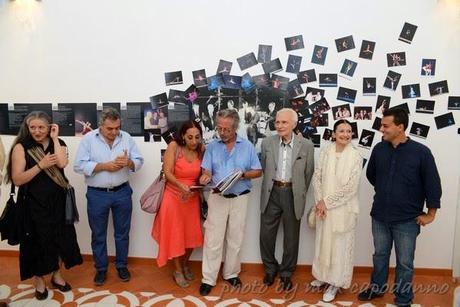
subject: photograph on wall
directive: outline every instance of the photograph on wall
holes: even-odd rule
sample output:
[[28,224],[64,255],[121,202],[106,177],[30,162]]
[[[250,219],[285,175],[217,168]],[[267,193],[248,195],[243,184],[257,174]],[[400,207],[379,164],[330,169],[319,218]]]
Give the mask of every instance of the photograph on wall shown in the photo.
[[241,86],[242,78],[243,77],[234,75],[226,74],[227,75],[223,75],[223,77],[224,83],[223,88],[234,89],[241,89]]
[[329,114],[327,113],[323,113],[321,114],[316,114],[318,115],[313,114],[310,122],[311,126],[316,127],[328,127],[329,125]]
[[449,92],[447,80],[444,80],[442,81],[431,83],[428,84],[430,95],[430,96],[434,96],[444,94],[450,93]]
[[421,70],[421,76],[433,76],[435,75],[436,63],[436,59],[422,59]]
[[353,118],[356,120],[372,120],[372,107],[370,106],[355,106],[354,109],[354,113]]
[[385,88],[395,91],[398,85],[402,75],[396,72],[389,70],[385,79],[383,86]]
[[351,118],[351,109],[349,104],[344,104],[342,105],[332,107],[332,112],[334,120],[335,121],[341,119]]
[[271,87],[274,89],[283,90],[281,91],[286,91],[288,87],[289,83],[289,78],[274,74],[272,74],[271,77],[270,81],[271,83]]
[[322,65],[324,65],[326,59],[328,48],[323,46],[315,45],[313,50],[311,62],[315,64]]
[[[161,107],[154,107],[151,105],[149,106],[144,106],[143,111],[144,126],[144,130],[160,129],[162,134],[164,132],[168,129],[168,105]],[[188,106],[184,106],[187,108],[187,115],[188,113]]]
[[302,71],[297,74],[297,77],[300,83],[303,84],[317,81],[315,69],[310,69],[308,70]]
[[357,92],[356,90],[343,87],[339,87],[336,99],[339,100],[345,101],[350,103],[354,103],[355,101],[356,96]]
[[0,134],[8,134],[8,104],[6,103],[0,103]]
[[407,103],[403,103],[395,106],[390,107],[390,109],[402,109],[406,111],[408,115],[409,113],[410,115],[410,110]]
[[321,137],[319,134],[312,134],[311,136],[310,134],[310,139],[312,142],[315,148],[319,148],[320,147]]
[[175,71],[173,72],[166,72],[165,75],[165,80],[166,86],[181,84],[183,83],[183,80],[182,71]]
[[337,74],[327,73],[320,73],[319,76],[319,86],[322,87],[337,87]]
[[405,22],[403,27],[399,36],[399,40],[405,42],[409,44],[411,44],[412,41],[418,26]]
[[126,102],[126,110],[121,110],[122,121],[123,125],[123,130],[131,134],[131,136],[144,136],[144,109],[151,109],[151,104],[148,102]]
[[432,114],[434,113],[435,101],[433,100],[417,99],[416,104],[416,108],[415,112],[418,113]]
[[252,52],[236,59],[239,65],[241,71],[245,70],[249,68],[258,64],[258,62],[253,52]]
[[217,107],[217,110],[228,109],[238,109],[239,107],[240,92],[236,89],[222,89],[220,93],[219,99],[218,99],[216,103]]
[[324,113],[330,110],[330,106],[326,99],[324,97],[318,101],[314,103],[309,105],[309,109],[312,116],[316,116]]
[[192,106],[193,110],[192,119],[200,123],[203,133],[203,138],[205,143],[206,143],[213,139],[215,135],[215,118],[218,111],[218,105],[220,105],[217,94],[211,91],[200,91],[200,95],[196,101]]
[[73,103],[72,106],[74,110],[75,126],[75,136],[84,136],[89,132],[98,128],[97,119],[97,103]]
[[224,84],[223,77],[223,75],[221,74],[216,74],[216,75],[208,77],[207,79],[208,87],[209,90],[216,90]]
[[290,54],[288,57],[288,59],[286,67],[286,72],[291,73],[297,74],[300,70],[302,59],[302,58],[303,57]]
[[176,127],[172,127],[165,132],[161,134],[162,137],[164,141],[168,144],[172,141],[176,139],[177,132],[178,132]]
[[304,94],[304,92],[300,83],[298,79],[294,79],[288,83],[288,93],[290,98],[298,97],[299,96]]
[[460,96],[449,96],[448,99],[448,110],[460,110]]
[[247,94],[256,88],[256,85],[253,79],[249,73],[246,73],[242,76],[241,81],[241,87]]
[[297,127],[302,136],[306,138],[310,138],[310,136],[317,133],[317,128],[312,126],[311,123],[311,115],[307,116],[303,116],[299,117]]
[[198,88],[194,85],[190,85],[185,91],[184,93],[184,97],[187,103],[194,103],[198,97],[199,96],[199,92]]
[[372,60],[375,48],[375,42],[366,40],[362,40],[362,42],[360,50],[359,57],[365,59]]
[[221,59],[219,62],[218,68],[217,69],[216,74],[230,74],[230,73],[232,66],[232,62]]
[[159,112],[160,120],[158,127],[161,129],[161,133],[163,133],[171,127],[175,127],[179,130],[183,123],[190,120],[191,112],[190,105],[186,104],[170,103],[167,108],[161,108],[157,111]]
[[271,45],[265,45],[259,44],[258,51],[258,55],[257,59],[258,63],[267,63],[271,61],[272,47]]
[[357,122],[351,122],[350,125],[351,123],[352,133],[352,139],[358,139],[358,127]]
[[168,104],[168,99],[166,93],[164,92],[165,93],[158,94],[150,97],[149,99],[152,106],[152,108],[156,109],[157,108],[162,107]]
[[337,39],[335,39],[336,49],[337,47],[337,52],[341,52],[353,49],[355,48],[354,40],[352,35],[344,37]]
[[376,94],[376,78],[372,77],[364,77],[363,80],[363,85],[362,89],[364,97],[365,96],[375,96]]
[[307,115],[310,113],[308,107],[309,106],[307,101],[303,99],[306,97],[302,96],[299,96],[301,97],[294,98],[289,100],[287,105],[284,107],[288,107],[291,108],[298,113],[298,116],[302,116]]
[[375,134],[375,133],[376,132],[365,129],[364,128],[361,132],[361,135],[359,139],[358,145],[363,148],[368,149],[370,149],[372,145]]
[[379,131],[380,131],[381,125],[381,118],[376,116],[374,119],[373,126],[372,124],[372,129]]
[[320,100],[324,97],[325,90],[312,87],[307,87],[306,92],[305,100],[309,103],[307,104],[311,104]]
[[[52,103],[15,103],[13,109],[9,109],[8,116],[8,134],[16,135],[19,131],[21,125],[24,119],[30,112],[35,111],[42,111],[48,114],[52,118]],[[97,112],[94,110],[94,114]]]
[[356,70],[357,66],[357,62],[352,61],[348,59],[345,59],[341,68],[340,73],[341,76],[347,78],[352,78]]
[[192,71],[193,81],[194,79],[194,85],[199,88],[207,86],[207,80],[206,73],[205,69],[202,69],[198,70]]
[[173,102],[181,103],[185,103],[186,102],[185,97],[184,98],[185,92],[183,91],[174,89],[170,89],[169,92],[168,97],[168,101]]
[[436,126],[438,130],[440,129],[454,125],[455,125],[455,121],[452,112],[450,112],[439,116],[437,116],[433,119],[435,119]]
[[75,136],[75,116],[73,106],[73,104],[69,103],[59,103],[56,110],[53,110],[53,122],[59,126],[59,136]]
[[[107,108],[112,108],[116,110],[121,114],[121,103],[117,102],[105,102],[101,104],[98,103],[97,106],[97,123],[99,123],[102,112],[104,110]],[[54,110],[53,113],[54,115]]]
[[[257,124],[256,128],[259,136],[263,136],[262,137],[276,133],[274,124],[275,122],[276,112],[284,106],[286,98],[284,92],[273,89],[267,88],[258,91],[257,96],[257,100],[258,104],[253,107],[256,111],[256,116],[252,116],[252,118],[248,119],[245,113],[249,112],[243,110],[241,114],[245,120],[245,124]],[[248,133],[248,137],[254,144],[254,137],[251,138]],[[250,105],[245,108],[251,107]]]
[[148,142],[152,143],[157,142],[161,142],[162,138],[161,137],[161,130],[159,129],[144,129],[144,142]]
[[394,53],[387,53],[387,65],[388,67],[401,66],[405,66],[406,64],[406,56],[405,52],[396,52]]
[[333,137],[333,130],[328,128],[325,128],[323,134],[322,139],[328,141],[332,141]]
[[376,114],[381,115],[383,115],[383,112],[387,110],[388,109],[390,104],[391,98],[390,96],[378,95],[377,98],[376,106],[375,111],[376,109]]
[[269,62],[261,64],[263,69],[265,74],[268,74],[278,72],[282,70],[282,66],[280,61],[279,58],[277,58],[272,60]]
[[253,76],[253,79],[254,83],[256,86],[258,88],[271,87],[270,76],[268,73],[265,74]]
[[284,38],[285,42],[286,50],[289,51],[300,49],[302,49],[304,48],[304,44],[302,35],[296,35],[298,36],[288,37]]
[[427,138],[429,132],[430,126],[415,122],[413,122],[411,127],[410,130],[409,134],[413,136],[425,139]]
[[407,85],[402,85],[401,89],[402,93],[402,98],[405,99],[417,98],[420,97],[420,88],[419,84],[411,84]]

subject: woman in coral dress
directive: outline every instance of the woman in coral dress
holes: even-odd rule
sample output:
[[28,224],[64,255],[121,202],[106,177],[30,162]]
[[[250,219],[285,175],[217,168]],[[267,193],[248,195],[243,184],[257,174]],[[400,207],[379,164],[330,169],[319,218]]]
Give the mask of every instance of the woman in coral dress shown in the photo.
[[160,208],[155,218],[152,231],[152,236],[159,245],[157,263],[159,267],[164,266],[171,258],[174,262],[175,270],[173,274],[174,279],[179,287],[188,287],[193,277],[188,265],[189,258],[194,248],[202,246],[203,240],[200,217],[200,192],[190,187],[197,185],[201,172],[201,162],[204,150],[202,142],[202,129],[196,121],[187,121],[180,129],[177,140],[170,143],[165,153],[163,168],[167,181]]

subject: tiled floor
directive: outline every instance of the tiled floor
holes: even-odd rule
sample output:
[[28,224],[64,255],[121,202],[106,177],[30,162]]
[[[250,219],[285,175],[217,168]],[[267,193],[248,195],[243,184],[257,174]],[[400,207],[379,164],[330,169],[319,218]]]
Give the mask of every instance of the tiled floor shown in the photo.
[[[119,281],[114,268],[110,268],[107,281],[103,287],[95,287],[92,281],[94,272],[91,261],[87,261],[82,265],[63,273],[69,283],[74,287],[70,293],[62,293],[58,291],[49,291],[48,299],[44,301],[38,301],[33,298],[34,290],[31,279],[20,283],[18,269],[18,262],[16,257],[0,257],[0,302],[7,302],[11,306],[173,306],[296,306],[393,306],[393,297],[390,293],[370,303],[356,301],[356,295],[369,279],[369,273],[355,273],[353,287],[338,294],[335,301],[331,303],[321,303],[322,293],[312,289],[308,285],[312,278],[307,267],[300,267],[296,272],[293,279],[295,286],[291,292],[282,292],[276,283],[268,289],[260,282],[263,276],[262,267],[258,265],[244,265],[241,276],[244,286],[238,290],[231,289],[224,281],[220,280],[208,297],[199,296],[198,290],[200,283],[200,262],[192,263],[192,270],[195,275],[195,279],[189,288],[182,289],[177,287],[172,279],[170,266],[159,270],[154,262],[136,261],[129,266],[132,276],[131,281],[124,283]],[[419,275],[415,279],[415,286],[420,288],[417,292],[413,306],[452,306],[454,289],[457,286],[449,276]]]

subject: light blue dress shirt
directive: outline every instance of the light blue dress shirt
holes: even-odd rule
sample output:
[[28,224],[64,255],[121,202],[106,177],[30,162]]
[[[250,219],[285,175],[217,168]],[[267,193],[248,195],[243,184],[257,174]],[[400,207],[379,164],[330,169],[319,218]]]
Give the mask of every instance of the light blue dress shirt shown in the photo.
[[102,171],[94,174],[94,169],[98,163],[103,163],[113,161],[116,157],[124,154],[124,150],[127,150],[128,158],[135,164],[134,171],[139,170],[142,166],[144,161],[133,138],[127,132],[121,131],[114,141],[111,148],[97,128],[85,135],[81,141],[74,162],[74,171],[85,176],[85,181],[88,186],[106,188],[115,187],[128,181],[129,177],[130,169],[125,167],[118,171],[114,172]]

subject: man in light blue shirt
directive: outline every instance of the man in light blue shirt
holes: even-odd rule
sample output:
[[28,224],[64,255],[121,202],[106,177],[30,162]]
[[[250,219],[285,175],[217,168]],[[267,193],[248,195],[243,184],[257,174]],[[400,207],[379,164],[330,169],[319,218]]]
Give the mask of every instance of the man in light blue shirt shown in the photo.
[[139,170],[143,164],[143,159],[133,139],[127,132],[121,131],[121,118],[119,112],[112,108],[103,109],[98,129],[86,134],[80,143],[74,163],[74,171],[85,176],[85,181],[88,186],[87,193],[87,210],[90,227],[92,231],[92,250],[97,272],[94,278],[95,285],[99,286],[104,284],[108,267],[107,244],[107,228],[109,213],[112,210],[116,251],[116,259],[115,263],[119,278],[123,281],[129,281],[130,274],[127,268],[127,259],[129,247],[129,237],[132,209],[132,190],[129,184],[129,173]]
[[236,133],[239,123],[239,116],[236,110],[225,109],[218,112],[217,117],[217,131],[220,138],[207,146],[202,164],[203,174],[200,178],[200,184],[207,184],[212,181],[214,185],[234,171],[239,170],[243,172],[242,178],[222,194],[211,193],[208,200],[209,207],[207,219],[204,225],[205,229],[203,252],[202,272],[203,276],[200,288],[200,294],[204,296],[209,294],[211,289],[215,286],[222,259],[224,240],[226,244],[226,251],[224,259],[223,278],[234,287],[241,287],[241,281],[238,276],[241,270],[240,259],[240,253],[244,232],[248,202],[252,185],[251,179],[262,176],[262,168],[254,147],[249,141],[238,137]]

